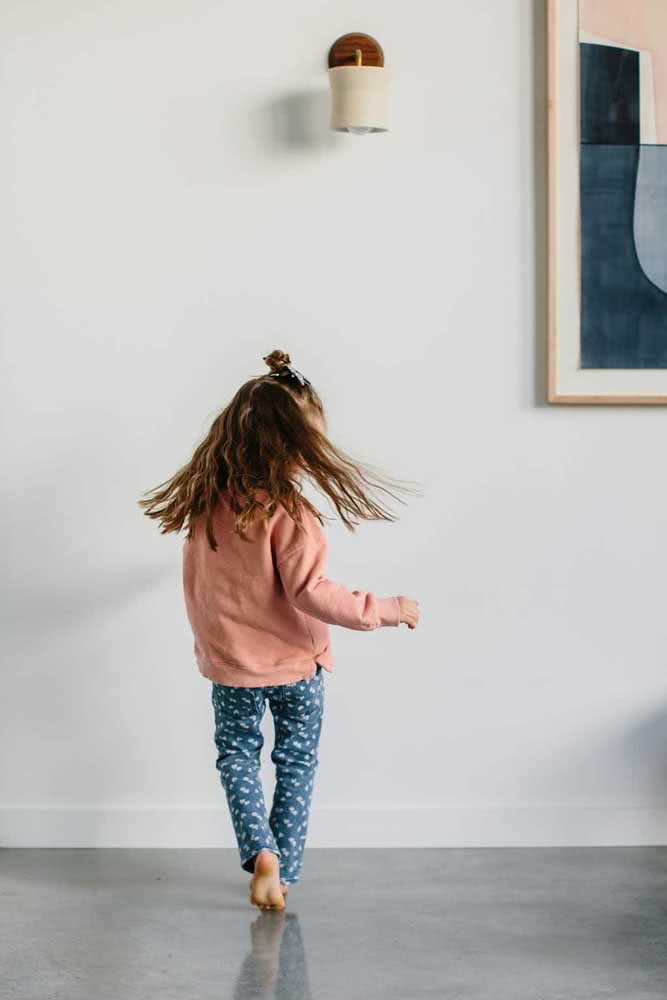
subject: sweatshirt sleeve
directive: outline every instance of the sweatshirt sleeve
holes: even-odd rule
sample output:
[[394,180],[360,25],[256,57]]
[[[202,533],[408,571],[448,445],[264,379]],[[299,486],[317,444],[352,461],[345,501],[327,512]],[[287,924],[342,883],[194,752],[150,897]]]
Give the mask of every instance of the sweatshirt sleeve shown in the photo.
[[287,598],[292,605],[310,616],[332,625],[337,625],[357,630],[371,630],[384,626],[398,626],[400,622],[400,610],[398,597],[379,598],[369,592],[348,590],[345,586],[326,578],[327,542],[319,524],[311,515],[304,514],[304,525],[296,536],[291,528],[277,539],[275,549],[276,566]]

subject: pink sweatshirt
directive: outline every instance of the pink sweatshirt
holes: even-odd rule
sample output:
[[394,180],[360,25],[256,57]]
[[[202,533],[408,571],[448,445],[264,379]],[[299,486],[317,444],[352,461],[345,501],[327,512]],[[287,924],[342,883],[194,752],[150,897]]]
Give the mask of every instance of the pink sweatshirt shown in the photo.
[[214,515],[214,530],[219,549],[211,551],[203,524],[183,547],[183,580],[187,611],[195,641],[195,654],[201,674],[214,682],[239,687],[279,685],[313,677],[318,663],[331,672],[333,665],[328,624],[366,631],[399,623],[399,602],[397,597],[376,598],[372,593],[353,591],[325,577],[327,543],[318,520],[304,510],[302,524],[298,526],[280,506],[269,521],[256,521],[247,532],[247,542],[233,532],[234,515],[224,500]]

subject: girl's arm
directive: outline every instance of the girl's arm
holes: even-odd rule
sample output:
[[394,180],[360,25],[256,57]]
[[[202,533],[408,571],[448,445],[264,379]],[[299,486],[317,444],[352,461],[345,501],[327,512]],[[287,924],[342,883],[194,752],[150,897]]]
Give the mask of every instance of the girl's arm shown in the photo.
[[372,630],[382,626],[399,626],[401,617],[398,597],[379,598],[371,593],[360,591],[350,591],[346,587],[327,578],[325,574],[327,547],[326,539],[319,525],[312,516],[308,516],[306,524],[296,536],[289,530],[293,543],[285,547],[278,544],[276,551],[276,566],[286,595],[291,604],[308,615],[330,624],[358,630]]

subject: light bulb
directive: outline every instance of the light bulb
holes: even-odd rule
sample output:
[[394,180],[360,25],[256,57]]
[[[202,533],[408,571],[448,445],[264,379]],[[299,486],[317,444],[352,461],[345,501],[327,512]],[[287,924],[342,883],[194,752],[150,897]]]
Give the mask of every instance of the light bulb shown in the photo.
[[369,134],[373,129],[369,127],[348,127],[347,131],[351,134],[356,135],[365,135]]

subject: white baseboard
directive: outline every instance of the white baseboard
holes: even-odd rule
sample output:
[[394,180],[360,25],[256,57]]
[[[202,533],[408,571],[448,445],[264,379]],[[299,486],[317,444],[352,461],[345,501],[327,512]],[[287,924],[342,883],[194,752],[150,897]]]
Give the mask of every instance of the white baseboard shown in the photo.
[[[569,806],[457,807],[317,808],[312,812],[308,843],[313,847],[369,848],[374,847],[535,847],[667,845],[667,807]],[[160,848],[203,848],[235,846],[232,829],[224,807],[64,808],[0,807],[0,847]]]

